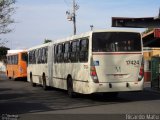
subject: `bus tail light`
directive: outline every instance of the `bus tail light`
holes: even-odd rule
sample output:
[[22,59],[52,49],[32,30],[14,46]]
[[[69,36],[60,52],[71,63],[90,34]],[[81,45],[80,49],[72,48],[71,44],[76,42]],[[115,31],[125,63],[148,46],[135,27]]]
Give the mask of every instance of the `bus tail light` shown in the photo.
[[144,75],[144,68],[143,59],[142,61],[139,73],[138,80],[139,81],[141,81],[143,79]]
[[93,80],[94,83],[99,83],[96,70],[95,67],[96,66],[91,66],[91,70],[90,73],[91,71],[91,76]]

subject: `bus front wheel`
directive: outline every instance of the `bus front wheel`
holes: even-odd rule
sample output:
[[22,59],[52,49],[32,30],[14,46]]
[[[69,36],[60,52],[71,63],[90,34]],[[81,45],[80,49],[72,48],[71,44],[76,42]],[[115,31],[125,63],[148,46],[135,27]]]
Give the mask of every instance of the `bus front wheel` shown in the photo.
[[67,80],[67,92],[69,96],[69,97],[73,98],[76,97],[76,94],[73,89],[73,81],[71,77],[70,76]]

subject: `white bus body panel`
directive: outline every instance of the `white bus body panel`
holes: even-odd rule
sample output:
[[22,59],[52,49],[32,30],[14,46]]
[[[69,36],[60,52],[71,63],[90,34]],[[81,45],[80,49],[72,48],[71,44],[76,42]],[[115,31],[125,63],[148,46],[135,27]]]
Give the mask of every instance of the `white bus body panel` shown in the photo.
[[73,83],[73,87],[75,91],[76,92],[83,93],[87,92],[82,89],[86,89],[85,84],[88,83],[89,73],[89,65],[86,63],[63,63],[61,64],[53,64],[53,81],[54,87],[64,89],[66,90],[67,88],[67,84],[66,86],[67,80],[68,75],[71,75],[72,77]]
[[[142,91],[143,89],[143,78],[141,81],[137,82],[120,82],[110,83],[112,84],[112,88],[109,87],[109,83],[97,83],[99,84],[94,83],[90,83],[89,87],[90,89],[89,93],[88,94],[99,92],[118,92],[133,91]],[[129,83],[129,87],[126,87],[126,84]]]
[[46,79],[46,84],[49,85],[48,80],[48,64],[36,64],[32,65],[29,65],[28,67],[27,78],[28,76],[28,81],[30,81],[30,72],[32,72],[33,82],[38,84],[42,84],[42,77],[43,73],[45,73]]
[[[49,56],[48,55],[47,62],[46,64],[28,64],[27,71],[27,81],[31,82],[30,81],[30,73],[32,73],[33,83],[42,84],[43,84],[42,77],[43,73],[45,74],[46,80],[46,85],[49,86],[49,78],[48,67],[49,69],[48,65],[49,67],[48,62],[50,57],[51,60],[51,57]],[[28,52],[28,53],[33,50],[36,50],[40,48],[47,47],[51,44],[49,43],[45,43],[47,44],[44,44],[31,48],[27,50]],[[50,54],[49,51],[49,47],[48,49],[48,53]]]
[[[135,54],[121,54],[117,55],[102,53],[100,55],[96,53],[92,53],[92,40],[91,42],[93,32],[88,32],[90,33],[83,34],[79,36],[70,37],[66,39],[64,39],[60,41],[56,41],[46,45],[47,47],[48,45],[49,46],[48,51],[48,63],[43,65],[39,64],[35,65],[29,64],[28,69],[28,81],[30,81],[30,73],[32,70],[33,74],[33,82],[42,84],[41,83],[41,78],[44,71],[47,77],[46,81],[47,85],[53,87],[67,90],[67,79],[68,75],[71,75],[73,80],[73,90],[78,93],[89,94],[99,92],[110,92],[131,91],[139,91],[143,89],[143,79],[140,81],[138,81],[138,76],[141,65],[142,59],[142,55],[140,50],[138,54],[134,53]],[[88,37],[89,39],[89,45],[88,62],[84,63],[54,63],[54,45],[61,43],[62,43],[76,39],[82,38],[84,37]],[[92,62],[96,62],[100,64],[95,65],[96,70],[99,82],[100,83],[94,83],[90,74],[90,70],[92,65]],[[139,64],[133,65],[131,64],[127,65],[126,61],[139,61]],[[28,51],[41,47],[45,46],[43,45],[33,48],[32,48]],[[109,84],[112,84],[112,88],[109,87]],[[129,83],[128,87],[127,88],[126,84]],[[101,32],[106,32],[106,30],[104,31],[98,31]]]
[[107,82],[130,82],[137,81],[138,79],[139,72],[141,65],[142,59],[142,55],[141,53],[135,54],[137,53],[118,53],[114,54],[100,53],[94,53],[97,55],[93,55],[93,61],[95,61],[99,63],[99,64],[94,67],[96,67],[96,71],[98,76],[98,79],[100,83]]

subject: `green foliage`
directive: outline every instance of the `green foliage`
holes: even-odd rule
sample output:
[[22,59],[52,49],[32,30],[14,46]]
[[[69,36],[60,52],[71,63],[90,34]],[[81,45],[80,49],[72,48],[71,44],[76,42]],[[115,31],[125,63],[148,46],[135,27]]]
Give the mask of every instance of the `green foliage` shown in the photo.
[[44,45],[46,43],[52,42],[52,40],[45,39],[44,41]]
[[5,47],[1,46],[3,47],[0,47],[0,61],[3,60],[7,59],[6,58],[7,50],[9,50],[9,48]]
[[150,32],[154,29],[152,28],[148,28],[141,34],[145,34]]
[[0,34],[4,34],[8,33],[12,31],[12,29],[9,29],[8,26],[13,23],[14,23],[14,21],[11,17],[14,13],[15,12],[15,8],[12,6],[14,5],[16,1],[14,0],[0,0]]
[[5,46],[5,44],[9,41],[7,41],[4,39],[0,39],[0,47]]

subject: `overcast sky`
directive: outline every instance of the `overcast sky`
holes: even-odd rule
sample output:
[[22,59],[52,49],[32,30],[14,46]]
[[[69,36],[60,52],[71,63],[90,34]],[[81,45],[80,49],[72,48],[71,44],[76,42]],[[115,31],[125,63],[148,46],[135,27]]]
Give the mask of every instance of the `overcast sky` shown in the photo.
[[[14,29],[13,32],[6,35],[1,35],[0,37],[8,41],[7,46],[13,49],[20,49],[29,48],[43,43],[44,39],[49,39],[53,40],[61,38],[64,38],[73,34],[73,27],[72,22],[67,21],[66,11],[71,10],[72,4],[72,0],[17,0],[16,7],[17,7],[15,15],[12,17],[15,19],[16,23],[10,27]],[[77,34],[89,31],[90,29],[90,25],[94,25],[94,29],[111,29],[111,17],[150,17],[157,16],[159,11],[160,4],[160,0],[75,0],[80,7],[77,11]],[[145,29],[134,29],[134,31],[142,31]],[[116,28],[119,29],[121,28]]]

